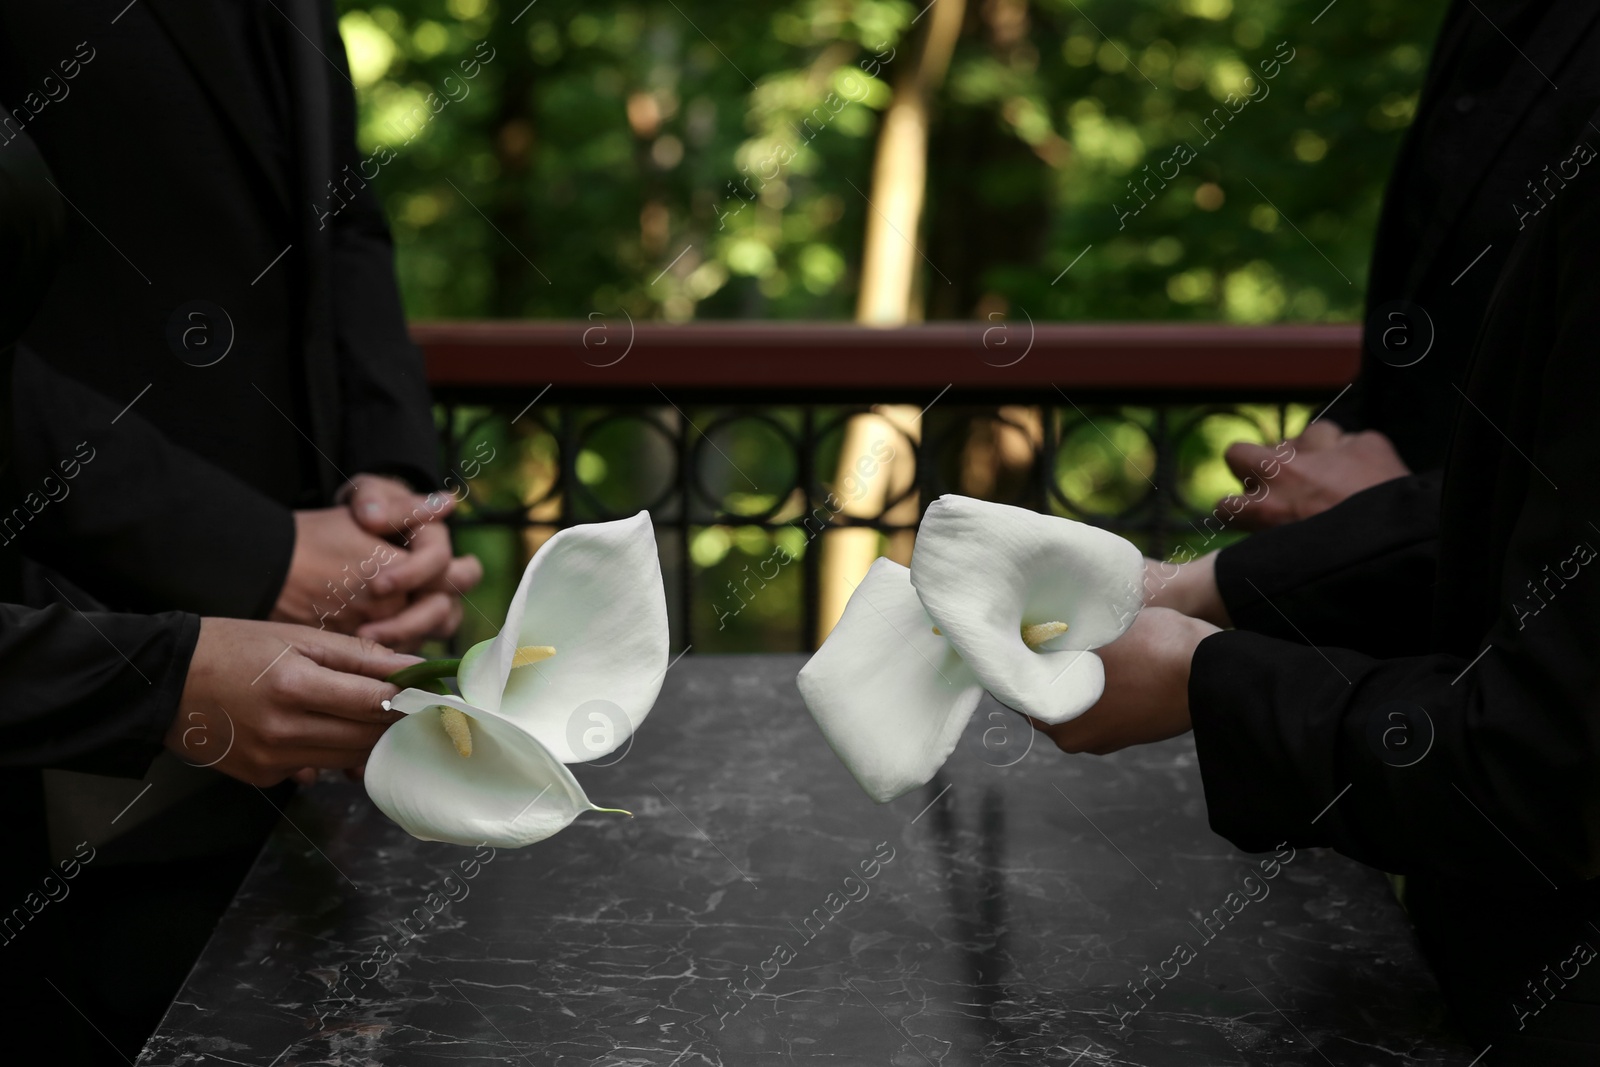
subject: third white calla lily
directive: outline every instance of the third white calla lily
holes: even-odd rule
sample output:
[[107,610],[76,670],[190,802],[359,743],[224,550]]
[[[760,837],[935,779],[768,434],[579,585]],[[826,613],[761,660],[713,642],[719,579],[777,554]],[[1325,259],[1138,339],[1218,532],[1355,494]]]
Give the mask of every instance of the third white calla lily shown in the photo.
[[1098,702],[1104,687],[1104,667],[1091,650],[1116,640],[1132,623],[1142,605],[1143,555],[1129,542],[1100,528],[1015,507],[946,495],[931,504],[920,526],[910,569],[879,558],[853,594],[839,622],[796,679],[804,701],[837,755],[873,800],[884,803],[930,781],[954,749],[985,688],[1008,706],[1052,725],[1076,717]]
[[[368,794],[383,812],[417,838],[512,848],[543,839],[565,827],[583,810],[610,810],[595,807],[563,764],[598,759],[624,744],[652,708],[667,670],[669,642],[665,599],[652,523],[645,511],[628,519],[575,527],[556,533],[533,557],[523,575],[499,635],[468,650],[456,671],[459,698],[414,688],[401,691],[389,704],[408,716],[384,733],[370,755],[365,775]],[[599,748],[590,741],[597,733],[574,719],[574,711],[599,701],[623,720],[610,725]]]

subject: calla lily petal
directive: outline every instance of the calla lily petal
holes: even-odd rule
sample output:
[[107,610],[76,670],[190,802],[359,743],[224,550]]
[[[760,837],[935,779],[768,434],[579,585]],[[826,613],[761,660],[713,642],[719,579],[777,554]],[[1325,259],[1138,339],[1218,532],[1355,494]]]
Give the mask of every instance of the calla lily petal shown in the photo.
[[[503,713],[530,732],[562,762],[582,762],[602,757],[623,745],[649,712],[658,694],[668,665],[669,639],[665,595],[650,514],[642,511],[629,519],[573,527],[556,533],[534,555],[511,602],[504,627],[496,638],[473,647],[463,658],[457,678],[463,697],[474,706]],[[554,646],[554,656],[513,671],[517,648],[534,645]],[[594,730],[592,714],[574,715],[581,706],[615,708],[617,720],[601,731]]]
[[[928,613],[997,700],[1051,725],[1074,718],[1097,702],[1104,691],[1104,665],[1087,650],[1108,644],[1128,629],[1142,605],[1143,556],[1126,539],[1093,526],[1006,505],[947,495],[930,504],[917,535],[910,580]],[[1066,623],[1069,629],[1032,649],[1023,641],[1022,628],[1054,621]]]
[[798,675],[797,682],[805,704],[838,757],[871,798],[882,804],[927,783],[948,759],[983,693],[975,675],[954,651],[949,642],[933,632],[933,623],[913,590],[908,569],[887,559],[879,558],[856,589],[831,634]]
[[481,707],[459,697],[435,693],[420,689],[411,688],[402,691],[386,702],[390,709],[412,715],[430,708],[440,708],[449,707],[462,711],[470,717],[483,716],[499,716],[499,713]]
[[[418,839],[474,846],[485,842],[494,847],[515,848],[542,840],[567,827],[582,811],[597,810],[566,766],[531,734],[503,716],[451,697],[409,688],[390,701],[390,707],[409,713],[387,729],[370,753],[364,776],[366,790],[376,806],[397,824]],[[472,756],[463,759],[441,727],[437,709],[447,705],[468,714],[474,742]]]

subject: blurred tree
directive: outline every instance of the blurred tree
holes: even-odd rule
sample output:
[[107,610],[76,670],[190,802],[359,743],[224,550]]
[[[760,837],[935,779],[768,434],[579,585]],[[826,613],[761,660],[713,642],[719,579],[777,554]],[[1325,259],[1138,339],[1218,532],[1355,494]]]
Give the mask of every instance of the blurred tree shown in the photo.
[[931,6],[923,31],[897,69],[890,101],[884,113],[877,140],[868,205],[856,320],[871,325],[901,325],[922,317],[918,290],[921,225],[926,194],[930,131],[936,98],[945,81],[966,13],[965,0],[948,0]]
[[[1270,0],[946,0],[927,6],[896,0],[788,0],[775,6],[708,0],[594,0],[581,6],[519,0],[344,0],[343,26],[362,103],[364,149],[392,153],[376,183],[392,211],[408,308],[416,317],[527,316],[575,318],[625,308],[636,318],[749,317],[850,318],[867,245],[877,132],[899,84],[914,77],[924,31],[944,7],[961,16],[946,75],[928,95],[928,197],[916,243],[915,284],[928,318],[977,317],[1024,307],[1034,319],[1345,320],[1355,315],[1384,177],[1414,103],[1442,1],[1321,4]],[[878,165],[917,166],[896,147]]]

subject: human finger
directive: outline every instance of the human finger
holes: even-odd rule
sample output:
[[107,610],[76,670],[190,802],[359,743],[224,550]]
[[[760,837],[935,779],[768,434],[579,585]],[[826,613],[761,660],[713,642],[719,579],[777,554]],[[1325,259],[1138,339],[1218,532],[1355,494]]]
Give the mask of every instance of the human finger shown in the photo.
[[386,538],[406,534],[408,521],[412,526],[448,516],[453,510],[456,502],[453,496],[445,494],[417,494],[403,483],[391,478],[371,475],[358,475],[351,481],[352,489],[346,502],[353,518],[367,532]]
[[447,587],[458,592],[464,592],[475,587],[481,582],[484,572],[481,562],[475,555],[467,554],[454,557],[446,569],[444,580]]
[[449,532],[442,522],[431,522],[416,529],[403,551],[383,567],[372,581],[373,590],[379,595],[415,592],[444,575],[452,559]]
[[359,637],[401,647],[413,647],[432,637],[448,637],[459,622],[459,608],[453,595],[442,592],[430,592],[419,597],[406,610],[391,618],[367,623],[358,630]]
[[282,712],[267,721],[268,742],[285,751],[309,749],[368,752],[388,727],[388,722],[356,721],[336,715],[297,710]]
[[1344,430],[1335,423],[1319,421],[1310,424],[1297,436],[1290,440],[1297,450],[1314,451],[1331,447],[1339,442],[1345,435]]
[[1259,476],[1262,468],[1270,461],[1277,458],[1275,452],[1265,446],[1245,441],[1238,441],[1229,446],[1224,453],[1224,461],[1235,476],[1248,485],[1250,478]]
[[310,629],[294,628],[298,631],[287,636],[302,656],[317,666],[332,672],[363,676],[372,679],[383,679],[406,667],[421,662],[421,658],[407,653],[398,652],[380,643],[351,636],[320,633]]
[[360,723],[388,724],[398,720],[401,714],[383,707],[399,690],[397,686],[374,679],[325,668],[305,658],[297,658],[278,665],[263,680],[268,695],[276,705],[301,711],[312,711]]

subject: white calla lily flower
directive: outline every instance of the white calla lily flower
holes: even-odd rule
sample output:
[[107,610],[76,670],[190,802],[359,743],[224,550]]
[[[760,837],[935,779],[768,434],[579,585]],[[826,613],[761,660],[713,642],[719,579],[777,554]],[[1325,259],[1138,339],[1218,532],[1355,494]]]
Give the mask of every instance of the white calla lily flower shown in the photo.
[[1094,526],[1017,507],[946,494],[929,505],[918,531],[911,567],[911,582],[929,615],[989,691],[1004,704],[1050,725],[1068,721],[1094,706],[1104,691],[1104,667],[1092,650],[1115,641],[1130,627],[1142,606],[1143,554],[1125,538]]
[[[667,608],[653,528],[647,511],[628,519],[575,527],[556,533],[532,558],[508,609],[505,625],[495,639],[475,646],[464,655],[457,679],[463,700],[478,708],[500,712],[531,732],[565,764],[597,759],[622,746],[652,707],[665,676],[669,655]],[[578,748],[569,734],[574,709],[596,699],[619,707],[627,722],[616,724],[608,746]]]
[[943,496],[930,505],[919,529],[910,569],[880,557],[852,595],[839,622],[796,679],[804,701],[835,753],[872,799],[884,803],[929,782],[952,753],[985,688],[1008,706],[1051,724],[1074,718],[1098,702],[1104,687],[1104,667],[1092,651],[1125,633],[1142,606],[1143,555],[1120,536],[1082,523],[964,497]]
[[[595,807],[563,764],[598,759],[626,743],[653,706],[668,667],[669,636],[665,598],[652,522],[645,511],[628,519],[575,527],[556,533],[529,561],[499,635],[470,649],[455,670],[459,698],[410,687],[388,703],[408,716],[388,729],[371,752],[364,777],[369,795],[383,812],[416,838],[517,848],[557,833],[584,810],[614,811]],[[598,704],[618,719],[599,731],[574,713]]]
[[837,756],[871,798],[883,804],[928,782],[949,757],[982,695],[983,687],[946,638],[938,634],[912,587],[909,569],[886,558],[878,558],[852,594],[838,623],[796,678],[802,698]]

